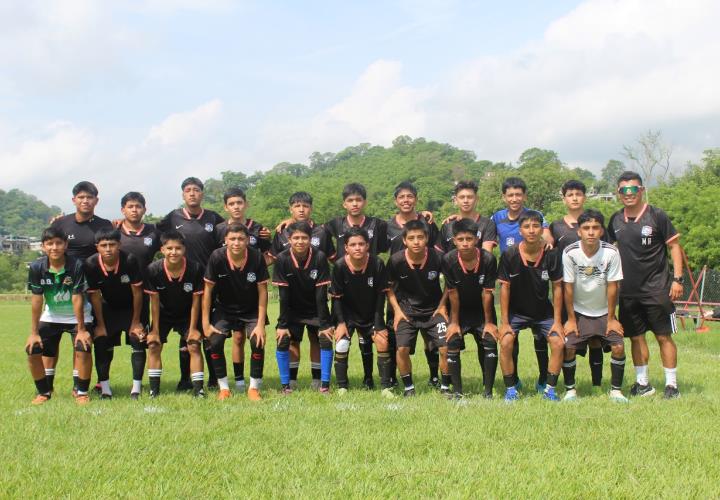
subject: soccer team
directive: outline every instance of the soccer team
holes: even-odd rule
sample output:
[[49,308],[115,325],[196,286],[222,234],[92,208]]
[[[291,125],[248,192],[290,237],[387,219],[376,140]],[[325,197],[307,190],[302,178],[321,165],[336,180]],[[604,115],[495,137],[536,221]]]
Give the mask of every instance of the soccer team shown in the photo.
[[[277,227],[274,233],[245,215],[249,204],[242,189],[229,189],[223,196],[228,220],[202,206],[204,184],[193,176],[182,182],[183,207],[170,212],[156,225],[143,222],[146,204],[143,194],[129,191],[121,200],[122,220],[109,221],[94,215],[99,191],[91,182],[83,181],[73,187],[74,214],[57,217],[41,236],[44,255],[30,264],[28,282],[32,295],[31,331],[25,347],[37,394],[32,404],[45,404],[52,396],[61,336],[69,332],[74,349],[73,394],[78,404],[88,403],[94,356],[100,399],[111,399],[110,370],[115,348],[124,342],[131,346],[132,399],[139,399],[146,365],[151,399],[160,395],[163,346],[172,330],[179,334],[180,389],[205,398],[204,357],[209,373],[208,387],[218,388],[218,400],[231,397],[224,343],[230,337],[235,392],[246,392],[249,399],[260,401],[268,323],[268,282],[272,280],[279,292],[279,311],[275,331],[277,363],[282,393],[290,395],[297,386],[301,342],[307,330],[313,390],[329,393],[333,360],[338,394],[348,391],[348,362],[352,336],[357,333],[364,374],[363,387],[374,390],[373,349],[375,345],[382,397],[393,398],[400,379],[405,397],[415,395],[411,358],[420,332],[430,373],[429,383],[449,398],[463,398],[461,355],[467,333],[476,341],[483,382],[483,396],[491,399],[499,360],[507,402],[519,399],[522,384],[517,374],[519,332],[528,329],[532,332],[539,371],[534,390],[550,401],[560,401],[557,385],[562,371],[566,400],[576,399],[576,354],[588,355],[594,392],[600,392],[604,352],[610,352],[610,400],[627,402],[622,390],[625,362],[624,337],[629,337],[636,378],[629,395],[647,397],[655,393],[648,376],[647,330],[653,332],[659,345],[665,379],[664,398],[677,398],[674,301],[682,295],[682,253],[678,234],[664,211],[645,203],[641,176],[628,170],[618,178],[617,194],[624,207],[607,222],[599,211],[584,209],[586,187],[573,179],[561,186],[567,215],[548,225],[540,212],[526,208],[527,188],[523,180],[512,176],[502,183],[502,197],[506,207],[488,218],[476,212],[478,185],[472,181],[457,182],[452,195],[458,212],[445,220],[439,230],[430,212],[417,212],[417,188],[404,181],[393,190],[397,213],[387,221],[364,214],[368,195],[362,184],[350,183],[341,192],[346,214],[319,225],[312,218],[312,195],[296,192],[289,199],[290,217]],[[245,387],[245,344],[250,343],[250,381]],[[500,318],[496,318],[494,294],[499,281]],[[499,264],[492,249],[499,244]]]

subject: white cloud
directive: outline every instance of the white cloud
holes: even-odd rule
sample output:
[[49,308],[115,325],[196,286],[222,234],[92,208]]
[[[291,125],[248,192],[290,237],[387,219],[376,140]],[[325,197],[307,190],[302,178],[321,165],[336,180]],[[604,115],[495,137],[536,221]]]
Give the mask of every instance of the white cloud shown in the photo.
[[197,107],[191,111],[171,114],[158,125],[151,127],[146,140],[146,145],[153,145],[170,146],[189,141],[199,141],[209,136],[218,122],[222,109],[222,102],[218,99],[214,99]]

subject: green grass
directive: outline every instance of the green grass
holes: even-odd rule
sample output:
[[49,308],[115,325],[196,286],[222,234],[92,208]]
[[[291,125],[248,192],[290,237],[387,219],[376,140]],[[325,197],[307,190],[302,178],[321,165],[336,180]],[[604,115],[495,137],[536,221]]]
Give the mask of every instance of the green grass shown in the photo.
[[[130,386],[129,347],[117,349],[112,374],[115,400],[93,400],[88,407],[76,407],[70,396],[70,344],[63,341],[54,399],[39,408],[28,405],[35,392],[22,350],[29,323],[29,305],[3,302],[0,306],[2,344],[0,348],[0,412],[3,421],[0,430],[0,497],[276,497],[280,496],[325,497],[718,497],[720,472],[718,420],[720,407],[720,336],[716,330],[708,334],[681,332],[676,338],[679,347],[681,400],[664,401],[658,396],[624,405],[611,404],[605,397],[583,397],[576,404],[550,404],[531,394],[514,405],[472,397],[461,405],[449,402],[420,384],[419,396],[412,400],[382,400],[379,394],[356,389],[343,397],[334,394],[326,398],[310,391],[306,350],[301,365],[301,390],[288,397],[279,396],[277,371],[272,348],[267,353],[264,401],[252,405],[241,395],[222,403],[212,399],[198,401],[172,391],[177,379],[177,335],[165,349],[164,393],[160,399],[135,402],[126,397]],[[466,389],[476,394],[481,390],[475,348],[471,340],[463,357]],[[537,372],[530,335],[521,334],[521,378],[530,386]],[[662,374],[656,345],[651,345],[651,383],[662,388]],[[356,340],[351,351],[351,385],[358,387],[362,375]],[[590,376],[586,361],[580,357],[578,376],[580,396],[588,393]],[[424,382],[428,373],[422,350],[414,359],[417,382]],[[626,389],[635,375],[629,362],[626,372]],[[606,361],[605,382],[609,382],[609,367]]]

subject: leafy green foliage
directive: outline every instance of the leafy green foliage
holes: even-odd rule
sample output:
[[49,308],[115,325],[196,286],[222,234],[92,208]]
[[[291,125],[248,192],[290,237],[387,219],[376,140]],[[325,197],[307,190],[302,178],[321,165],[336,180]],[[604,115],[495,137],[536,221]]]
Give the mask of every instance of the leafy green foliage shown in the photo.
[[0,234],[10,234],[18,236],[38,236],[47,225],[50,219],[61,212],[61,209],[55,206],[48,206],[34,196],[17,189],[6,191],[0,190]]
[[28,272],[27,268],[27,264],[38,257],[38,252],[28,251],[20,255],[5,253],[0,253],[0,292],[21,292],[26,289]]

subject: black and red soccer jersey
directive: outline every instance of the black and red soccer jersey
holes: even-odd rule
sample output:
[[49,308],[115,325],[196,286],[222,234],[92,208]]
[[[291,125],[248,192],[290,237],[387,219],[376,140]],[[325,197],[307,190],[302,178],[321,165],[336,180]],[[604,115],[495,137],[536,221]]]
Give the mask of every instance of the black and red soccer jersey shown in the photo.
[[[248,246],[257,249],[263,253],[271,250],[271,240],[260,237],[260,232],[265,229],[263,225],[252,219],[247,219],[244,223],[248,230]],[[225,238],[227,227],[230,222],[226,220],[215,227],[215,235],[217,248],[225,246]]]
[[449,290],[457,290],[460,306],[460,325],[477,326],[484,324],[484,312],[482,299],[484,290],[494,290],[497,277],[497,264],[493,254],[483,249],[476,249],[477,263],[474,268],[466,268],[457,250],[453,250],[442,256],[442,268],[446,286]]
[[205,281],[214,284],[213,293],[213,304],[224,313],[238,317],[244,320],[257,319],[259,302],[258,293],[258,285],[269,281],[268,270],[261,252],[254,248],[246,248],[245,260],[237,267],[230,259],[229,251],[225,248],[218,248],[211,255],[205,271]]
[[[578,230],[578,226],[577,222],[569,223],[563,218],[551,222],[549,228],[554,240],[554,246],[560,253],[571,244],[580,240],[577,232]],[[608,241],[606,230],[601,238],[602,241]]]
[[215,234],[215,227],[225,220],[220,215],[213,211],[204,209],[196,216],[192,215],[184,208],[171,211],[157,224],[157,228],[161,233],[171,230],[175,230],[182,234],[185,240],[186,256],[188,260],[195,262],[204,268],[212,252],[217,246]]
[[388,281],[392,288],[403,312],[409,319],[418,318],[426,318],[432,315],[439,306],[442,296],[442,291],[440,282],[441,268],[441,253],[433,248],[427,248],[423,262],[418,265],[412,264],[408,258],[406,249],[393,254],[390,258],[387,265]]
[[[370,254],[377,255],[387,251],[387,223],[379,218],[364,215],[360,226],[367,231],[369,238]],[[326,230],[335,241],[336,252],[336,259],[339,259],[345,255],[345,232],[353,226],[348,220],[347,216],[335,218],[327,222],[324,226]]]
[[125,225],[121,225],[119,229],[121,234],[121,246],[122,250],[134,256],[138,262],[142,273],[153,260],[160,247],[160,242],[159,235],[154,224],[144,224],[136,231],[132,230]]
[[[328,259],[333,260],[336,252],[331,237],[322,225],[317,225],[312,221],[308,221],[312,228],[310,243],[315,253],[319,251],[323,253]],[[274,257],[278,257],[280,253],[290,248],[290,240],[289,242],[290,233],[287,227],[281,231],[276,233],[273,238],[271,252]]]
[[[399,223],[397,216],[392,216],[387,223],[387,245],[390,255],[394,255],[398,251],[405,249],[405,246],[403,242],[403,236],[404,224]],[[431,248],[436,246],[438,240],[439,232],[437,225],[434,223],[428,223],[426,219],[419,213],[417,215],[417,220],[421,220],[425,224],[428,231],[428,240],[427,247]]]
[[501,256],[498,271],[498,281],[510,284],[510,305],[509,310],[512,315],[521,315],[537,321],[553,317],[553,306],[549,298],[549,283],[562,280],[563,274],[561,255],[557,250],[543,251],[535,262],[525,261],[519,250],[523,243],[509,247]]
[[671,288],[671,278],[668,270],[667,247],[668,243],[680,237],[664,210],[645,204],[639,216],[633,219],[626,216],[623,209],[612,215],[608,227],[608,238],[611,243],[617,242],[622,264],[623,274],[620,295],[627,297],[645,297],[665,293]]
[[[296,258],[291,249],[285,250],[278,255],[273,268],[273,284],[280,287],[287,287],[288,295],[288,303],[281,305],[281,312],[286,312],[286,317],[281,316],[278,320],[280,327],[286,327],[287,323],[302,320],[318,318],[318,305],[316,297],[316,287],[328,286],[331,282],[327,260],[324,253],[310,248],[307,256],[304,260]],[[322,319],[327,321],[327,317]]]
[[384,312],[384,298],[388,288],[386,267],[380,258],[374,255],[368,255],[368,259],[365,265],[361,270],[355,271],[350,264],[347,256],[337,260],[332,273],[332,281],[330,289],[331,296],[335,299],[334,304],[341,304],[340,316],[345,323],[354,327],[363,328],[373,327],[377,330],[385,329]]
[[109,220],[94,216],[87,220],[79,223],[76,218],[76,214],[71,214],[60,217],[52,223],[51,227],[61,229],[67,236],[67,255],[83,261],[92,255],[96,252],[95,234],[102,229],[113,229],[113,225]]
[[203,293],[204,286],[203,271],[199,265],[191,260],[185,259],[181,273],[178,278],[173,278],[168,272],[165,258],[155,261],[148,266],[144,284],[145,293],[159,295],[160,303],[160,320],[164,322],[168,321],[173,323],[186,322],[190,319],[193,297]]
[[138,261],[133,255],[121,250],[119,255],[118,262],[113,270],[108,270],[98,253],[94,254],[85,261],[85,273],[88,285],[88,293],[101,293],[103,302],[112,309],[123,310],[131,309],[133,305],[132,286],[143,286],[143,279]]
[[[490,218],[478,214],[474,221],[478,227],[477,236],[478,238],[477,247],[481,249],[483,242],[492,242],[494,246],[496,244],[497,234],[495,224]],[[453,241],[453,225],[455,221],[450,221],[442,225],[439,236],[436,243],[436,247],[444,252],[449,252],[455,248]]]

